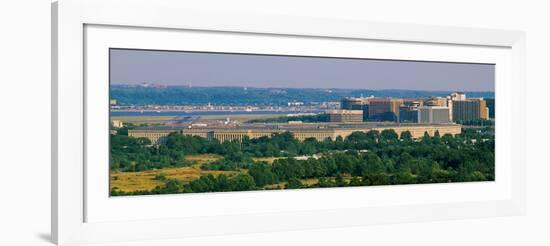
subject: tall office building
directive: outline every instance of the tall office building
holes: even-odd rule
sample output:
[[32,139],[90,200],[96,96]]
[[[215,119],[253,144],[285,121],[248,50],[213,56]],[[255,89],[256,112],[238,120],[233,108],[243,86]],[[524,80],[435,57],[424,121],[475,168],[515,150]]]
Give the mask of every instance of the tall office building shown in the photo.
[[422,106],[423,106],[423,101],[418,99],[404,99],[403,103],[400,107],[399,118],[399,122],[404,123],[417,123],[418,121],[418,108]]
[[449,116],[449,109],[448,107],[436,106],[424,106],[418,108],[418,123],[429,124],[446,124],[451,122]]
[[399,122],[399,117],[400,107],[403,103],[403,99],[379,98],[374,99],[369,99],[369,109],[368,107],[369,115],[369,119],[379,121],[394,121]]
[[404,105],[400,107],[399,118],[399,122],[404,123],[417,123],[418,121],[418,108],[411,107],[409,106],[404,106]]
[[449,109],[449,117],[451,121],[455,121],[453,118],[453,101],[459,101],[466,100],[466,96],[464,92],[452,92],[454,93],[450,93],[447,97],[447,105],[446,105]]
[[362,109],[363,113],[363,121],[369,121],[369,110],[370,104],[366,103],[368,104],[363,105]]
[[367,121],[369,117],[368,113],[369,105],[368,98],[360,97],[359,98],[353,97],[346,97],[341,100],[341,109],[344,110],[362,110],[363,112],[363,121]]
[[452,120],[456,122],[465,121],[484,119],[488,119],[489,115],[488,114],[488,109],[486,103],[486,101],[480,98],[475,99],[455,100],[452,101]]
[[489,116],[489,118],[494,119],[495,117],[495,99],[493,98],[486,98],[483,100],[485,100],[487,105]]

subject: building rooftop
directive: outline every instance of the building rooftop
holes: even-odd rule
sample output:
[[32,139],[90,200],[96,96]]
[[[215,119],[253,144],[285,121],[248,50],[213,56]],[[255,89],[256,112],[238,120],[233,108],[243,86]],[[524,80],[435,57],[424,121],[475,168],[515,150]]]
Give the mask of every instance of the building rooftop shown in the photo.
[[339,129],[351,129],[368,128],[391,127],[419,127],[434,126],[457,125],[453,123],[443,124],[428,124],[406,123],[380,122],[359,122],[347,123],[343,122],[333,123],[326,123],[303,123],[299,124],[285,123],[264,123],[242,124],[234,126],[225,126],[203,127],[196,127],[190,128],[184,125],[176,126],[152,126],[136,128],[135,130],[143,130],[176,131],[183,130],[187,131],[200,130],[214,130],[218,131],[229,130],[316,130]]

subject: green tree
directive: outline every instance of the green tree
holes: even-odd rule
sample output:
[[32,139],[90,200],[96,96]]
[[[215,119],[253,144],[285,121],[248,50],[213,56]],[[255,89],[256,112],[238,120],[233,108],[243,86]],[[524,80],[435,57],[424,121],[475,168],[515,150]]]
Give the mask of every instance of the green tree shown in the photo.
[[386,185],[390,184],[390,179],[388,175],[384,173],[380,173],[376,174],[369,174],[364,177],[363,178],[363,185]]
[[398,134],[392,129],[384,129],[380,134],[380,140],[388,141],[393,141],[398,139]]
[[286,189],[298,189],[303,187],[303,185],[300,180],[295,178],[291,178],[287,183],[285,186]]
[[403,131],[401,134],[400,139],[404,141],[408,141],[408,142],[412,141],[412,133],[411,135],[410,131]]
[[271,170],[271,166],[265,163],[258,163],[250,166],[249,171],[249,175],[252,176],[255,182],[256,186],[261,187],[278,182],[277,177]]
[[366,163],[366,173],[363,173],[363,175],[375,174],[379,173],[383,171],[384,167],[383,163],[380,157],[374,153],[370,152],[366,155],[367,162]]
[[232,190],[235,191],[239,191],[254,190],[256,187],[256,185],[253,177],[247,174],[240,174],[235,177],[231,179],[232,186]]

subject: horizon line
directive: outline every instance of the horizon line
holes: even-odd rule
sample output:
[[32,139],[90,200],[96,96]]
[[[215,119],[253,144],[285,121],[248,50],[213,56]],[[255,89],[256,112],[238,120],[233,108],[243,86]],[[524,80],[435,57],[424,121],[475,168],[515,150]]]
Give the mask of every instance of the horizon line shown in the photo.
[[181,85],[171,85],[151,83],[132,84],[128,83],[110,83],[110,86],[125,86],[144,87],[143,84],[148,84],[153,86],[150,88],[155,88],[154,86],[171,87],[176,87],[199,88],[244,88],[267,89],[305,89],[328,90],[359,90],[382,91],[411,91],[434,92],[466,92],[489,93],[495,93],[495,91],[487,91],[465,90],[434,90],[422,89],[418,90],[414,89],[405,89],[391,88],[379,89],[357,88],[330,88],[308,87],[267,87],[245,86],[236,85],[234,86],[230,85],[212,86],[203,86]]

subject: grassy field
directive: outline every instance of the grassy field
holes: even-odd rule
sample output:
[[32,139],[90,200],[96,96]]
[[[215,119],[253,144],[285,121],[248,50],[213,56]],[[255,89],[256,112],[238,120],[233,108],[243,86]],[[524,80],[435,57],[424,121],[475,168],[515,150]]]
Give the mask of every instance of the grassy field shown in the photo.
[[[202,175],[210,174],[215,175],[224,174],[229,176],[233,176],[242,173],[246,173],[248,170],[234,171],[204,170],[200,169],[203,164],[220,159],[221,156],[210,154],[202,154],[200,155],[189,155],[185,157],[188,160],[194,162],[191,166],[185,167],[167,168],[154,170],[150,170],[138,172],[120,172],[112,171],[110,174],[110,189],[117,187],[121,191],[129,192],[143,190],[151,190],[158,186],[162,187],[165,181],[157,180],[157,176],[161,175],[168,179],[173,179],[185,182],[189,182],[198,178]],[[255,161],[264,161],[270,164],[275,160],[283,157],[266,157],[264,158],[254,158]],[[266,186],[265,188],[272,189],[283,189],[287,182],[282,182],[280,183]],[[300,181],[306,185],[312,185],[318,183],[318,179],[304,179]]]
[[188,182],[198,178],[202,175],[209,174],[217,175],[221,173],[231,176],[240,173],[237,171],[218,171],[214,170],[210,171],[201,170],[201,166],[207,162],[216,160],[221,158],[220,156],[208,154],[206,155],[191,155],[186,157],[186,159],[195,162],[192,166],[186,167],[169,168],[154,170],[150,170],[139,172],[111,172],[110,179],[110,189],[117,187],[119,190],[128,192],[142,190],[149,190],[153,189],[157,186],[163,186],[164,182],[160,180],[156,180],[157,175],[164,175],[168,179],[174,179],[186,182]]

